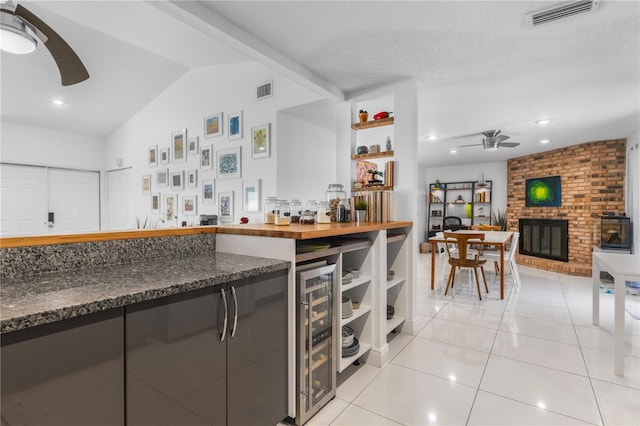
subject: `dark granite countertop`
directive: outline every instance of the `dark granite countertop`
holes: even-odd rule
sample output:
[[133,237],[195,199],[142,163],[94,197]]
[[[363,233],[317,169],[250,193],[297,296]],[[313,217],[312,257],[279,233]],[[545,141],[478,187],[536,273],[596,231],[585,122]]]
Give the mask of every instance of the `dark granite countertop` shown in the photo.
[[282,270],[289,268],[289,262],[217,252],[212,254],[172,259],[155,259],[142,262],[27,276],[13,279],[3,279],[0,288],[0,332],[5,333],[83,315],[205,287]]

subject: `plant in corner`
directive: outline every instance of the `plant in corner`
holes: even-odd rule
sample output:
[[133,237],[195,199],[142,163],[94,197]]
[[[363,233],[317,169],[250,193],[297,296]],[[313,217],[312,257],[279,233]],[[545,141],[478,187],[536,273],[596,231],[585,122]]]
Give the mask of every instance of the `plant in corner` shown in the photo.
[[492,222],[496,225],[500,226],[501,227],[501,231],[506,231],[507,229],[507,213],[506,209],[502,212],[498,209],[496,209],[493,214],[492,217]]

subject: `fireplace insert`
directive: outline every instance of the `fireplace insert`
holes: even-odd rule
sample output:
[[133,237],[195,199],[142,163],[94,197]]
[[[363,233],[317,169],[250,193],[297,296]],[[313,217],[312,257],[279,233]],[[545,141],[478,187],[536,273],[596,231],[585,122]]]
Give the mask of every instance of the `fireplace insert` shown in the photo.
[[519,229],[520,235],[519,254],[533,256],[568,262],[568,220],[536,219],[519,219]]

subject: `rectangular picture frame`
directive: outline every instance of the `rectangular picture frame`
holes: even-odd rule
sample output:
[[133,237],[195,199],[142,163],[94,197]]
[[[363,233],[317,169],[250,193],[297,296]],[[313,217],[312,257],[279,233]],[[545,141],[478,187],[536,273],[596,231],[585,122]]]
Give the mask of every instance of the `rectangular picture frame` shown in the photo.
[[188,187],[191,188],[196,188],[197,186],[197,170],[195,169],[193,170],[189,170],[187,171],[186,182]]
[[161,202],[162,202],[161,198],[161,194],[158,192],[151,194],[151,212],[155,214],[159,214],[161,210]]
[[255,159],[266,158],[270,157],[270,123],[260,126],[252,127],[251,132],[251,150],[252,158]]
[[261,197],[260,190],[260,178],[255,180],[247,180],[243,181],[242,186],[242,204],[244,212],[260,212],[260,201]]
[[164,168],[162,169],[158,169],[156,172],[156,186],[159,187],[168,187],[169,185],[169,169]]
[[157,145],[153,145],[155,146],[150,146],[148,149],[148,166],[151,167],[156,167],[158,164],[158,149]]
[[233,140],[242,139],[243,135],[243,126],[242,111],[232,113],[228,115],[228,124],[227,128],[228,134],[228,140]]
[[198,155],[199,153],[199,139],[196,135],[196,137],[189,138],[187,142],[187,151],[189,156]]
[[213,156],[213,149],[212,145],[206,145],[201,147],[200,152],[200,170],[212,170],[214,161]]
[[232,190],[227,192],[218,192],[218,202],[219,220],[222,222],[233,222],[234,212],[234,195]]
[[169,148],[159,149],[159,164],[164,165],[168,165],[170,161],[170,150]]
[[204,138],[211,138],[223,135],[223,113],[221,112],[216,114],[215,114],[204,117],[203,121],[204,123]]
[[197,195],[192,195],[190,196],[182,196],[182,211],[185,216],[193,216],[197,215]]
[[211,205],[215,204],[215,179],[202,179],[202,205]]
[[152,175],[148,174],[142,176],[142,193],[143,195],[147,195],[151,194],[151,176]]
[[172,133],[171,146],[173,155],[172,160],[173,163],[177,163],[186,162],[187,158],[187,130],[186,128],[179,130]]
[[176,194],[164,195],[164,209],[162,213],[166,220],[173,220],[177,216],[178,208],[178,195]]
[[241,156],[241,147],[237,147],[217,151],[217,177],[220,179],[224,179],[241,178],[241,165],[242,161]]
[[170,175],[170,181],[171,189],[174,190],[180,190],[184,189],[184,171],[179,171],[177,172],[171,172]]

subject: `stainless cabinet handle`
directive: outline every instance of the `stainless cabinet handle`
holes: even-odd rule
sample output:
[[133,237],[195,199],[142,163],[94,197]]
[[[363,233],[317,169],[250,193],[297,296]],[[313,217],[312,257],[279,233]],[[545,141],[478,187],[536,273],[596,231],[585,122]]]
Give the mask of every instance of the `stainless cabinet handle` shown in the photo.
[[313,402],[313,372],[312,368],[313,362],[312,355],[314,347],[313,344],[313,322],[312,307],[313,297],[312,293],[308,293],[307,297],[308,299],[308,341],[308,360],[307,358],[308,366],[307,364],[308,371],[308,379],[307,388],[308,396],[311,400],[311,405]]
[[224,289],[221,289],[221,295],[224,308],[224,320],[222,330],[222,334],[220,340],[222,343],[224,340],[226,335],[227,327],[228,319],[227,321],[228,315],[228,307],[225,293]]
[[234,320],[233,327],[231,331],[231,337],[234,337],[235,335],[237,325],[238,315],[238,303],[235,288],[234,286],[231,286],[231,290],[234,302]]

